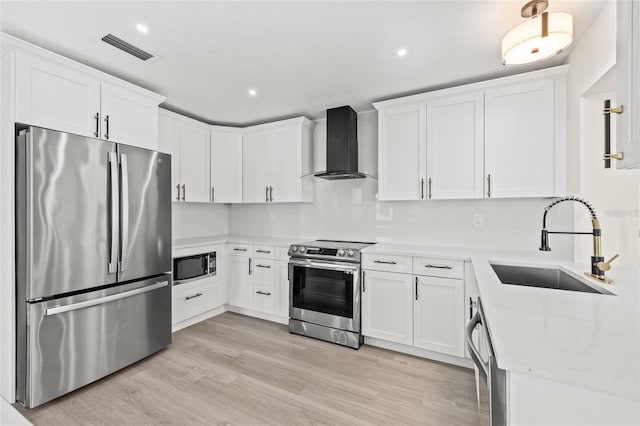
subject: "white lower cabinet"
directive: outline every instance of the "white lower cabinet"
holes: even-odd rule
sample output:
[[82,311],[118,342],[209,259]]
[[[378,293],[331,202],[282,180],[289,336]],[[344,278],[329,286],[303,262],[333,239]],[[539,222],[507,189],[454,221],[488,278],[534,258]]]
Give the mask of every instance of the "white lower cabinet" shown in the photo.
[[192,282],[173,286],[172,291],[172,324],[174,325],[220,306],[223,304],[224,292],[222,280],[214,276],[197,280]]
[[415,276],[414,330],[413,343],[416,347],[447,354],[464,357],[464,281],[460,279],[455,279],[421,276]]
[[413,295],[412,275],[377,271],[363,271],[362,302],[362,335],[408,345],[413,345]]
[[[229,261],[229,273],[228,277],[229,299],[229,305],[251,309],[253,308],[253,279],[252,275],[253,271],[252,258],[249,256],[238,255],[230,250]],[[235,249],[232,246],[231,250]]]
[[287,261],[277,261],[278,265],[278,284],[280,288],[279,301],[279,305],[277,315],[283,317],[289,317],[289,294],[288,263]]

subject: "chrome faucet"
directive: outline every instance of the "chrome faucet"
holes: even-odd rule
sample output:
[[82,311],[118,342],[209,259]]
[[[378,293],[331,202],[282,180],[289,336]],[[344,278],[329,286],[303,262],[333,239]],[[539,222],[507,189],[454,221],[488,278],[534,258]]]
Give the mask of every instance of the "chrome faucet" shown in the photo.
[[[593,235],[593,254],[591,257],[591,272],[584,274],[606,283],[613,283],[613,281],[605,277],[605,272],[611,269],[611,264],[618,256],[616,253],[609,261],[605,262],[601,254],[601,228],[595,210],[589,202],[577,197],[570,196],[561,198],[554,201],[545,208],[543,219],[543,225],[541,233],[541,242],[540,251],[549,251],[551,250],[548,244],[548,234],[568,234]],[[567,201],[574,201],[583,205],[587,208],[591,216],[592,232],[548,231],[546,225],[547,214],[551,208],[560,203]]]

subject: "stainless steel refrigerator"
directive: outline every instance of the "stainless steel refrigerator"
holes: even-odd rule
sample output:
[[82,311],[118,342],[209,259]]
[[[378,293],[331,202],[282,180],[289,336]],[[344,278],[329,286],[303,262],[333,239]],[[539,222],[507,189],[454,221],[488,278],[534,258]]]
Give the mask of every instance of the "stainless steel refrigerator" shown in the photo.
[[28,407],[34,407],[94,381],[150,355],[171,343],[171,156],[144,149],[30,126],[18,134],[16,145],[16,190],[17,400]]

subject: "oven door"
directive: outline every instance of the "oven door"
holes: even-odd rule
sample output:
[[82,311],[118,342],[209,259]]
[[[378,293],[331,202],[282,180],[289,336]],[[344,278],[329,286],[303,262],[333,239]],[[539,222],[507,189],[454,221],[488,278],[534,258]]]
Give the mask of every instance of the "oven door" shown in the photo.
[[348,331],[360,332],[360,265],[346,262],[329,262],[310,259],[292,259],[289,264],[290,298],[290,317],[301,321]]

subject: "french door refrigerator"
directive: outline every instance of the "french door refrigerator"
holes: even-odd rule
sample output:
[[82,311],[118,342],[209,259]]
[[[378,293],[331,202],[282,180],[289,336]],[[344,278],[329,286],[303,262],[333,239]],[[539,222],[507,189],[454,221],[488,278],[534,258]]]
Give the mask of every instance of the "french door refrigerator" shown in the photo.
[[30,126],[18,134],[16,145],[16,190],[17,400],[28,407],[34,407],[94,381],[154,353],[171,343],[171,156],[153,151]]

